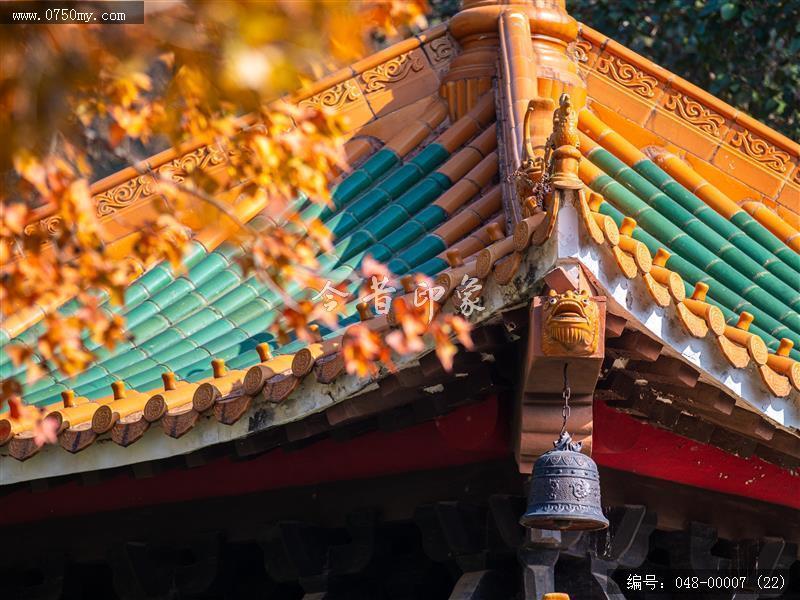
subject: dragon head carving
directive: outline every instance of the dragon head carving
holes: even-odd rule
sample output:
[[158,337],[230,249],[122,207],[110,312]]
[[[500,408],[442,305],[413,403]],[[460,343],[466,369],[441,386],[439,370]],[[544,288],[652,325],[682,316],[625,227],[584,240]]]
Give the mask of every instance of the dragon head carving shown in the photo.
[[562,355],[566,352],[581,356],[593,354],[596,350],[599,337],[599,307],[586,290],[576,291],[569,290],[560,294],[551,289],[543,305],[542,350],[545,355]]

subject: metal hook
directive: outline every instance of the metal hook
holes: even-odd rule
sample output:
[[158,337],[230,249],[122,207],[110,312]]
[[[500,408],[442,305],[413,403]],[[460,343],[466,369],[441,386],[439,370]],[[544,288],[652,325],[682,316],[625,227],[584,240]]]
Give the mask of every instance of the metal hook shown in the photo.
[[567,420],[570,415],[570,410],[569,401],[571,396],[571,392],[568,379],[568,369],[569,363],[565,361],[563,372],[563,379],[564,383],[563,386],[562,397],[564,404],[562,410],[562,422],[561,435],[563,435],[566,431]]

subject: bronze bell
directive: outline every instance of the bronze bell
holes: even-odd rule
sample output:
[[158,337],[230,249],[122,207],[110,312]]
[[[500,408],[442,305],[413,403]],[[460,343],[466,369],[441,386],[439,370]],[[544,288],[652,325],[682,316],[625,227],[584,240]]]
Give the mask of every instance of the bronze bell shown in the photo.
[[580,452],[581,442],[573,442],[567,431],[562,431],[558,441],[554,442],[554,449],[543,454],[535,462],[527,509],[519,521],[524,527],[551,530],[596,530],[608,528],[609,521],[602,513],[598,470],[594,460]]

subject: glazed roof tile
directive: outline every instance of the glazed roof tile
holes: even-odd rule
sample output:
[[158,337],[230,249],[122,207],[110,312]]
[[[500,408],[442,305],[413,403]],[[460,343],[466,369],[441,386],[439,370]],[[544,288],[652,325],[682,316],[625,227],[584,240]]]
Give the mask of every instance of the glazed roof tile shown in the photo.
[[[74,378],[58,375],[41,379],[23,390],[28,403],[55,408],[59,395],[69,389],[80,397],[74,407],[55,412],[64,429],[90,425],[95,434],[112,429],[112,439],[125,446],[137,441],[148,423],[191,409],[196,392],[201,405],[205,394],[220,397],[243,388],[256,394],[269,381],[271,395],[285,397],[297,384],[292,363],[303,344],[297,340],[282,346],[266,331],[276,317],[281,298],[254,277],[244,278],[235,260],[242,250],[224,243],[210,252],[195,242],[184,261],[184,272],[177,274],[166,264],[155,265],[129,287],[121,313],[125,315],[132,341],[120,344],[112,351],[99,349],[96,364]],[[497,194],[480,195],[498,173],[494,128],[494,99],[488,93],[471,112],[455,123],[447,123],[441,100],[431,100],[425,117],[410,124],[366,158],[334,187],[332,208],[301,201],[297,207],[304,219],[319,217],[333,233],[333,251],[318,258],[325,277],[336,283],[343,282],[357,270],[366,255],[388,263],[395,273],[421,272],[434,276],[448,264],[439,256],[501,210]],[[346,327],[360,319],[355,303],[351,303],[335,331],[321,331],[326,340],[313,352],[310,362],[321,361],[339,349],[337,341]],[[25,438],[17,425],[11,430],[7,419],[0,427],[1,442]],[[28,458],[36,446],[12,442],[10,453],[18,458]],[[262,378],[248,386],[245,375],[253,365],[260,365]],[[5,355],[0,367],[4,378],[19,373]],[[166,433],[175,435],[174,423],[164,423]],[[20,336],[31,340],[37,325]],[[349,292],[357,292],[358,282],[351,282]],[[294,371],[307,373],[310,369],[296,366]],[[301,295],[305,290],[291,289],[290,294]],[[455,226],[446,226],[452,216]],[[332,377],[321,371],[320,378]]]
[[[777,397],[800,391],[800,254],[798,192],[798,145],[583,25],[577,47],[579,67],[586,78],[589,104],[580,114],[581,150],[580,176],[588,188],[580,213],[590,238],[609,250],[624,277],[643,280],[652,302],[675,314],[689,336],[715,338],[718,351],[734,369],[755,365],[767,389]],[[331,208],[298,200],[296,207],[304,219],[320,217],[334,234],[334,250],[318,258],[325,277],[336,283],[348,280],[368,254],[385,263],[397,274],[425,273],[451,293],[465,275],[508,285],[526,259],[538,216],[518,222],[514,237],[504,228],[520,218],[504,203],[515,154],[498,142],[513,143],[527,102],[488,92],[461,119],[447,117],[455,110],[434,92],[454,50],[443,25],[334,74],[293,98],[303,106],[334,106],[354,119],[348,152],[355,167],[335,186]],[[242,249],[226,243],[227,229],[201,231],[184,259],[185,271],[176,274],[167,264],[152,265],[126,292],[122,312],[134,339],[110,351],[97,347],[98,362],[75,378],[49,374],[26,388],[25,400],[52,412],[61,424],[59,443],[70,452],[80,451],[105,434],[122,447],[137,442],[151,424],[160,423],[165,434],[176,439],[192,429],[202,413],[225,425],[235,425],[249,410],[255,394],[278,407],[305,379],[328,385],[345,371],[339,343],[347,327],[359,321],[380,332],[392,326],[393,314],[378,317],[351,301],[334,330],[320,328],[318,342],[280,344],[266,331],[277,316],[282,299],[252,276],[245,279],[235,260]],[[516,77],[509,89],[535,93],[535,57],[520,40],[528,34],[513,15],[502,22],[508,31],[505,61],[523,62],[501,65],[501,77]],[[25,460],[38,451],[31,439],[34,420],[12,421],[0,413],[0,451]],[[41,309],[4,324],[0,339],[32,340],[40,328]],[[392,61],[409,66],[396,81],[375,79],[369,70]],[[92,189],[107,196],[134,175],[126,172]],[[258,227],[262,205],[237,206],[238,216]],[[132,234],[115,225],[113,241],[123,254]],[[150,160],[155,167],[184,159],[172,150]],[[1,353],[0,377],[19,374],[5,353]],[[189,149],[196,159],[214,163],[201,145]],[[561,92],[551,85],[553,100]],[[60,310],[75,310],[69,301]]]

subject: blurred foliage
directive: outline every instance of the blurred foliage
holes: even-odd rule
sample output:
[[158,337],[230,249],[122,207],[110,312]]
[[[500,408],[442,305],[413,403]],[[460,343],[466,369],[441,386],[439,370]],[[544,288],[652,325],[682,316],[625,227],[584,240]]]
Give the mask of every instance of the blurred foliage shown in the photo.
[[[52,371],[73,377],[91,365],[98,347],[112,348],[129,338],[121,306],[128,283],[158,261],[169,261],[177,275],[189,241],[199,233],[222,234],[228,242],[246,249],[236,260],[246,276],[255,275],[281,297],[272,308],[281,315],[268,328],[280,342],[316,340],[313,326],[338,327],[337,316],[306,297],[330,282],[322,278],[318,257],[332,250],[333,236],[320,219],[297,212],[303,200],[330,206],[331,186],[346,168],[342,122],[334,110],[303,108],[280,98],[327,72],[370,54],[378,43],[390,43],[426,26],[424,0],[279,0],[223,0],[199,3],[148,4],[147,25],[22,25],[3,32],[0,68],[0,257],[0,322],[11,337],[35,321],[34,335],[4,343],[1,348],[30,383]],[[455,348],[451,336],[468,343],[468,325],[459,317],[444,314],[429,324],[423,312],[409,309],[397,316],[398,328],[386,337],[357,327],[348,338],[348,372],[378,373],[371,361],[424,348],[423,336],[433,341],[445,368],[450,368]],[[126,165],[147,184],[156,216],[126,222],[135,211],[115,213],[114,222],[129,229],[123,238],[114,238],[97,212],[92,183],[108,171]],[[143,159],[155,147],[179,146],[184,143],[206,145],[225,165],[213,175],[191,164],[176,174],[172,165],[154,167]],[[38,444],[55,441],[53,422],[45,429],[38,409],[24,405],[22,384],[16,378],[0,381],[0,412],[7,401],[11,419],[36,422]],[[262,229],[239,219],[256,211],[263,219]],[[357,272],[332,283],[341,287],[360,280]],[[376,262],[365,277],[389,273]],[[71,299],[77,301],[70,311],[58,309]]]
[[[800,0],[567,0],[567,9],[573,17],[684,78],[793,139],[800,139],[800,13]],[[459,4],[457,0],[433,0],[431,21],[455,14]]]

